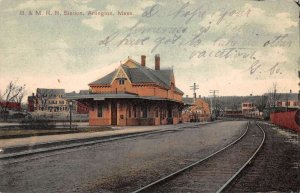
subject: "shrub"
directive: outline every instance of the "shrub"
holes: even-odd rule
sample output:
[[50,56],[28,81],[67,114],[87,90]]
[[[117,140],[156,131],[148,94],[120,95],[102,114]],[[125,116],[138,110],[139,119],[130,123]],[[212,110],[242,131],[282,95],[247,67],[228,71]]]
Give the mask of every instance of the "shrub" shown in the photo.
[[29,117],[23,120],[22,120],[21,124],[21,128],[26,129],[54,129],[56,127],[55,122],[50,121],[47,119],[43,117]]

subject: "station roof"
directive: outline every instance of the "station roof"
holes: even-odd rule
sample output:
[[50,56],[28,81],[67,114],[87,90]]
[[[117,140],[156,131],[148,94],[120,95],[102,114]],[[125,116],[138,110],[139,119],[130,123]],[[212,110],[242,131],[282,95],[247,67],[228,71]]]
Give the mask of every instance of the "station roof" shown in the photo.
[[[170,89],[172,78],[174,78],[174,74],[173,69],[170,68],[166,69],[154,70],[145,66],[144,67],[139,63],[131,59],[127,59],[129,60],[120,66],[126,74],[129,79],[132,83],[138,84],[149,83],[154,83],[166,89]],[[118,68],[112,72],[101,78],[95,81],[90,83],[89,85],[110,85],[114,78],[118,72]],[[175,91],[179,93],[184,94],[183,93],[179,88],[175,87]],[[129,66],[125,63],[127,63],[129,62],[134,65]]]
[[57,89],[41,88],[37,88],[37,89],[36,93],[38,94],[42,94],[42,95],[44,94],[51,95],[55,96],[53,95],[64,95],[65,93],[65,89]]

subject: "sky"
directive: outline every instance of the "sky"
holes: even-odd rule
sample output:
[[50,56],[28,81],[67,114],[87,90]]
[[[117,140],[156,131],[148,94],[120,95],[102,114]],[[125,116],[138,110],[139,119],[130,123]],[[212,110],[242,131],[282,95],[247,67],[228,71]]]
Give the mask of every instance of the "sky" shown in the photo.
[[91,0],[34,0],[22,1],[0,0],[0,91],[5,89],[6,85],[11,81],[16,81],[20,84],[25,84],[27,95],[31,95],[38,88],[63,88],[68,92],[88,89],[88,84],[114,70],[129,57],[139,62],[141,55],[146,55],[146,67],[154,68],[154,54],[160,54],[161,60],[161,68],[174,68],[176,86],[184,91],[185,95],[192,95],[191,85],[195,83],[200,85],[196,95],[208,96],[210,90],[219,90],[218,95],[226,96],[233,95],[258,95],[268,92],[276,82],[278,92],[298,92],[299,88],[298,70],[300,61],[299,52],[299,25],[298,21],[299,7],[291,0],[266,0],[262,1],[248,0],[225,0],[219,1],[203,0],[199,1],[193,0],[162,1],[158,0],[105,0],[101,1]]

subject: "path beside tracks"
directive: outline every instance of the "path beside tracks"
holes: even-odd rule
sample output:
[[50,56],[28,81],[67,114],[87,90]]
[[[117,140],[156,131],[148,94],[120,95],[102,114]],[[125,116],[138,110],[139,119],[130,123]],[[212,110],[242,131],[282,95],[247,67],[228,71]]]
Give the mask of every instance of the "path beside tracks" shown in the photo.
[[200,123],[185,123],[174,125],[147,126],[138,126],[132,127],[128,126],[124,127],[114,127],[114,131],[107,131],[87,133],[79,133],[65,134],[42,136],[38,136],[22,138],[12,139],[4,139],[0,140],[0,160],[4,160],[14,158],[47,152],[84,146],[100,143],[129,138],[136,137],[164,132],[181,129],[188,127],[193,127],[198,125],[202,125],[214,123],[215,122],[204,122]]

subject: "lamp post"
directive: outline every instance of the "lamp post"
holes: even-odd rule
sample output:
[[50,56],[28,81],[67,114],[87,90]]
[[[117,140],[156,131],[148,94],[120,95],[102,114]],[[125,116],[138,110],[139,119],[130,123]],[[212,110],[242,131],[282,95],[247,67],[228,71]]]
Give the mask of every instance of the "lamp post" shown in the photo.
[[73,101],[69,101],[69,106],[70,118],[69,122],[70,120],[70,129],[72,129],[72,109]]

